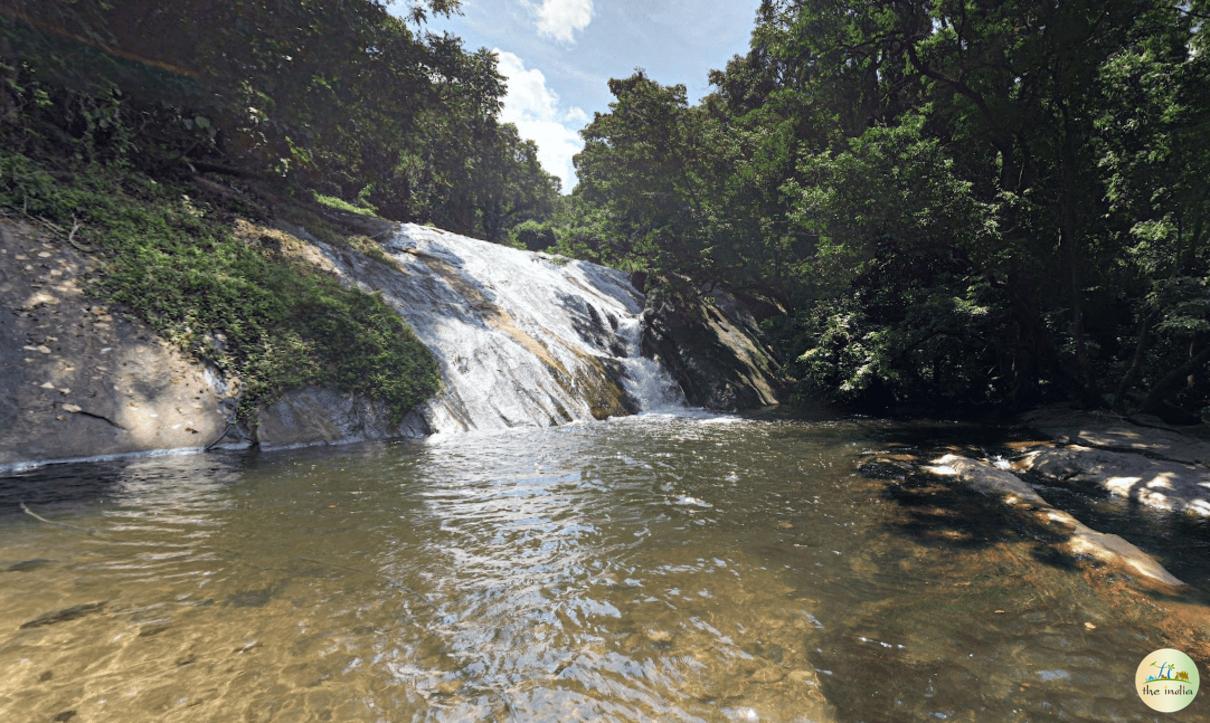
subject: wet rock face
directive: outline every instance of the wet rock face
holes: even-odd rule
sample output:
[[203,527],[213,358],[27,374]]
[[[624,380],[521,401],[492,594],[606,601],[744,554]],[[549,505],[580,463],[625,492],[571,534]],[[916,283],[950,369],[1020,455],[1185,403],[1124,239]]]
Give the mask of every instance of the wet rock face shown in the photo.
[[442,371],[443,389],[416,412],[431,432],[441,434],[523,427],[540,427],[626,415],[655,408],[684,404],[679,390],[660,364],[642,356],[639,342],[644,298],[622,272],[586,262],[515,249],[417,225],[405,224],[385,243],[386,260],[361,257],[316,242],[338,274],[382,295],[412,327],[419,338],[434,354]]
[[660,359],[683,389],[689,404],[724,411],[750,410],[779,404],[778,391],[782,384],[779,368],[771,353],[759,340],[759,330],[756,320],[739,300],[727,293],[718,291],[689,299],[676,299],[667,293],[652,291],[644,317],[643,353]]
[[28,629],[48,626],[77,619],[101,610],[107,605],[106,601],[82,604],[44,614],[22,624],[20,629]]
[[392,423],[389,412],[382,405],[353,394],[313,387],[288,392],[282,399],[258,412],[257,437],[261,447],[267,449],[306,445],[338,444],[347,442],[422,437],[431,431],[418,415],[410,414],[399,424]]

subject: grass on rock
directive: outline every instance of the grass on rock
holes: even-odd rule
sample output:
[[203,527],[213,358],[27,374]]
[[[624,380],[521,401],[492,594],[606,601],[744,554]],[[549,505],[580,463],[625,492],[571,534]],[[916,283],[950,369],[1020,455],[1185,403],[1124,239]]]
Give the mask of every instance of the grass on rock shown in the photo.
[[104,263],[90,290],[98,296],[119,305],[195,357],[215,365],[230,379],[238,379],[240,390],[239,417],[252,423],[256,409],[277,399],[287,390],[314,385],[351,392],[385,403],[396,422],[436,391],[440,383],[436,362],[397,313],[379,297],[342,285],[336,277],[300,259],[283,257],[240,238],[233,230],[238,220],[233,210],[192,199],[189,187],[163,183],[119,167],[93,165],[53,170],[23,155],[0,150],[0,208],[49,221],[65,229],[78,228],[74,242],[91,246]]

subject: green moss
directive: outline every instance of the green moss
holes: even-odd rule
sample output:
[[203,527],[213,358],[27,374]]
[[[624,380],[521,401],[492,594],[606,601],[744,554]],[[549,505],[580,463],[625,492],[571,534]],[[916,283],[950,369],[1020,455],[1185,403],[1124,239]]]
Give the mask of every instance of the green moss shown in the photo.
[[381,298],[341,285],[335,277],[299,260],[241,240],[232,231],[235,218],[190,197],[187,188],[168,185],[111,167],[90,166],[52,175],[46,168],[22,155],[0,152],[0,207],[50,221],[67,229],[79,224],[74,242],[91,246],[105,262],[92,291],[120,305],[195,356],[212,363],[241,382],[240,417],[250,423],[258,407],[273,401],[288,389],[319,384],[386,402],[396,421],[439,388],[436,362],[398,315]]
[[[315,212],[315,210],[302,203],[282,203],[275,208],[275,214],[283,220],[303,228],[316,239],[333,246],[350,248],[376,260],[390,264],[392,260],[379,242],[365,234],[352,231],[347,227],[339,228],[340,224]],[[359,209],[358,215],[382,221],[373,212],[367,209]],[[320,194],[313,194],[319,203],[334,208],[342,208],[322,201]]]
[[390,257],[379,243],[368,236],[362,235],[353,235],[346,238],[347,245],[365,255],[386,263],[391,263]]
[[361,215],[373,217],[377,215],[376,208],[359,206],[334,196],[317,193],[312,194],[316,202],[322,205],[338,210]]

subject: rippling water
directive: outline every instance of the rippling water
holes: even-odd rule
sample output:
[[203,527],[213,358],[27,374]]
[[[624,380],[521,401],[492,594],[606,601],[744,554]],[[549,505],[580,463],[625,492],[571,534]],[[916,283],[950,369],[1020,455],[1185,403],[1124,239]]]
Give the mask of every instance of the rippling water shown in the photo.
[[[191,457],[45,470],[0,482],[0,720],[189,720],[630,719],[913,720],[1132,720],[1146,717],[1130,683],[1141,656],[1172,641],[1173,629],[1158,625],[1152,602],[1054,558],[980,499],[857,472],[868,452],[885,448],[898,432],[877,423],[820,423],[650,416],[552,429],[247,457]],[[1197,621],[1203,607],[1182,603]],[[21,513],[20,502],[48,522]]]

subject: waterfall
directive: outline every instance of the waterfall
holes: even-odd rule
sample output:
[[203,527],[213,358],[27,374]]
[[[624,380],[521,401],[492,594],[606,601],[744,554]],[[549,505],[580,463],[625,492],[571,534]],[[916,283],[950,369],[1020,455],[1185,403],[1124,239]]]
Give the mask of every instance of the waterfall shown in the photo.
[[385,246],[399,273],[367,275],[361,268],[356,274],[397,308],[439,360],[444,382],[442,391],[420,411],[426,423],[436,433],[551,425],[684,406],[684,395],[659,361],[641,356],[643,298],[623,272],[587,262],[510,248],[408,223]]

